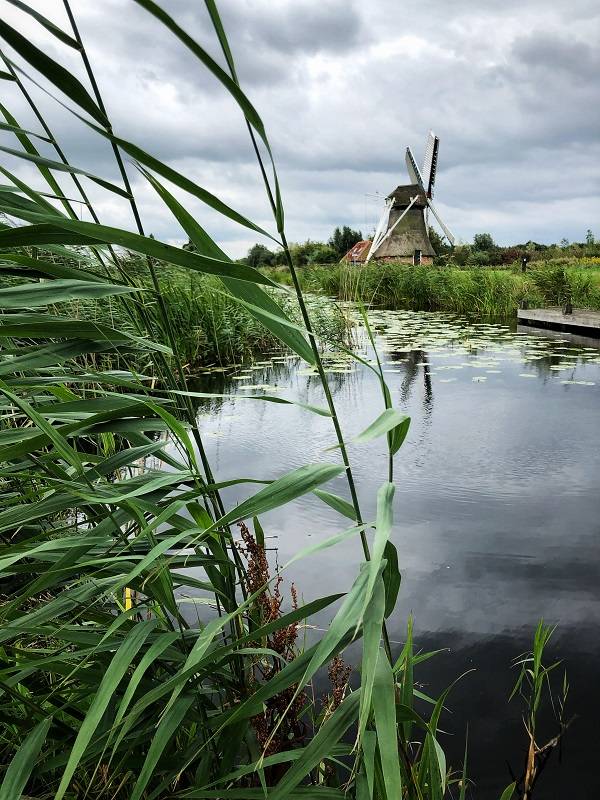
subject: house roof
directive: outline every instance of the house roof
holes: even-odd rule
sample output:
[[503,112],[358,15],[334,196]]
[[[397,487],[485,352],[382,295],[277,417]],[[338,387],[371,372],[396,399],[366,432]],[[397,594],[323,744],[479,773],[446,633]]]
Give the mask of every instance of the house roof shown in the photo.
[[364,240],[357,243],[346,253],[341,261],[364,262],[365,261],[372,243],[371,240]]

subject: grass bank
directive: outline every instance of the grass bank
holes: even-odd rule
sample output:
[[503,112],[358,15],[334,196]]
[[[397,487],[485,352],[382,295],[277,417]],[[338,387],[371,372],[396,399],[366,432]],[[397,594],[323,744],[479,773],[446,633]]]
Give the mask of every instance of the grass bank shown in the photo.
[[560,305],[569,297],[576,306],[600,309],[600,258],[563,263],[559,261],[538,262],[524,273],[518,268],[472,268],[421,266],[389,263],[383,264],[374,263],[358,265],[339,264],[306,267],[302,272],[304,286],[310,291],[318,292],[344,300],[360,300],[385,308],[442,311],[508,316],[514,314],[523,300],[536,307]]

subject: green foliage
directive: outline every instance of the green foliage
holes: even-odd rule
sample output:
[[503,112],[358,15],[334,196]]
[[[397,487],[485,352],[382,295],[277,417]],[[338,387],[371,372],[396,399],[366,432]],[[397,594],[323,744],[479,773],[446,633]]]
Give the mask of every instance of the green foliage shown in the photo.
[[428,234],[429,238],[437,257],[444,256],[448,256],[454,249],[448,244],[445,238],[441,236],[435,228],[428,226]]
[[345,225],[342,228],[336,227],[328,242],[329,247],[333,249],[339,258],[343,257],[356,243],[362,240],[362,235],[361,231],[356,231]]
[[[557,748],[570,723],[565,718],[565,708],[569,690],[566,669],[557,690],[553,685],[554,672],[562,664],[558,660],[547,666],[543,663],[554,629],[540,620],[534,635],[532,651],[524,654],[515,660],[515,666],[521,667],[510,697],[511,701],[517,694],[522,698],[525,708],[524,720],[528,743],[525,763],[521,777],[512,788],[517,788],[520,797],[531,797],[540,774],[545,767],[553,750]],[[541,715],[542,709],[552,709],[555,729],[546,743],[540,741]]]
[[247,255],[243,261],[253,267],[257,268],[274,265],[276,261],[276,255],[263,244],[254,244],[249,250]]
[[490,233],[480,233],[474,235],[473,242],[473,246],[474,250],[479,251],[492,251],[496,246],[492,236]]
[[467,259],[466,264],[468,266],[480,267],[485,266],[489,266],[491,261],[489,252],[485,250],[472,250]]
[[[126,798],[218,792],[251,794],[262,783],[273,797],[290,797],[298,786],[310,784],[314,796],[339,796],[343,787],[355,787],[352,758],[363,774],[361,745],[353,754],[342,738],[362,712],[364,741],[396,732],[396,714],[386,701],[382,729],[380,692],[393,697],[396,690],[382,611],[392,609],[399,584],[398,562],[391,543],[393,485],[386,483],[379,495],[377,521],[363,524],[342,434],[315,340],[322,302],[309,303],[300,292],[288,297],[252,266],[264,265],[265,250],[255,248],[253,264],[233,264],[179,202],[149,172],[141,171],[191,238],[185,249],[166,245],[143,233],[102,226],[84,194],[92,223],[62,216],[33,188],[20,183],[2,193],[2,211],[23,224],[1,230],[2,245],[18,249],[0,255],[6,282],[0,293],[4,333],[0,352],[1,404],[0,570],[7,595],[0,607],[0,701],[3,723],[2,794],[51,792],[57,799],[80,796]],[[238,505],[226,509],[207,458],[185,378],[190,362],[208,358],[210,329],[220,358],[235,357],[235,343],[252,338],[247,326],[259,327],[317,365],[328,408],[302,407],[332,418],[342,458],[340,463],[307,465],[270,480]],[[348,480],[356,526],[308,549],[311,553],[355,534],[361,537],[365,560],[322,639],[304,650],[297,644],[298,626],[340,598],[336,596],[316,600],[283,614],[278,576],[271,575],[258,516],[311,493],[342,472]],[[378,689],[361,702],[361,689],[349,693],[346,677],[324,709],[308,701],[307,684],[352,641],[359,639],[368,622],[364,664]],[[5,32],[24,58],[100,123],[97,135],[113,137],[94,81],[91,94],[62,67],[4,25]],[[140,0],[226,86],[267,148],[268,142],[260,117],[241,92],[215,5],[207,4],[230,69],[229,76],[156,5]],[[368,774],[382,774],[390,792],[418,777],[423,798],[441,777],[415,748],[410,769],[396,762],[388,742],[368,751]],[[131,143],[112,140],[127,195],[137,216],[119,148],[245,227],[259,228]],[[357,442],[386,435],[391,460],[401,444],[408,420],[389,407]],[[69,210],[51,171],[59,169],[79,181],[80,170],[35,156],[34,163]],[[192,593],[204,612],[192,627],[180,601]],[[278,231],[283,237],[283,212],[277,186],[268,185]],[[314,247],[303,246],[295,256],[307,262]],[[340,498],[333,503],[347,517],[348,502]],[[151,383],[135,370],[142,363],[153,379]],[[375,529],[372,560],[366,529]],[[236,523],[241,523],[243,546],[234,537]],[[255,540],[243,522],[254,517]],[[284,402],[283,398],[259,396],[253,401]],[[34,18],[48,30],[52,24],[35,12]],[[72,27],[77,47],[85,55],[76,27]],[[319,257],[331,257],[331,250],[319,245]],[[423,719],[422,737],[434,735]],[[93,176],[108,192],[116,187]],[[125,367],[117,373],[104,362]],[[243,477],[226,485],[247,484]]]
[[387,308],[409,308],[419,310],[436,310],[508,316],[514,314],[523,300],[540,307],[562,304],[569,294],[575,306],[600,309],[600,260],[576,261],[572,266],[554,262],[533,262],[525,274],[521,272],[520,262],[506,269],[476,267],[470,268],[445,267],[372,262],[360,265],[339,264],[325,268],[314,267],[307,270],[303,276],[307,289],[345,300],[358,300]]

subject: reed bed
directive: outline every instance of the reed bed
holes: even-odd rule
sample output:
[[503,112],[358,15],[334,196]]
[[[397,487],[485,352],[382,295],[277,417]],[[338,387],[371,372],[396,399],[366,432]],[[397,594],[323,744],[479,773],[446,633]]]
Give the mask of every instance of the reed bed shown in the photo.
[[512,316],[523,302],[538,307],[562,304],[568,295],[575,306],[600,309],[600,270],[595,263],[580,267],[538,262],[523,274],[519,269],[467,268],[424,266],[372,262],[364,265],[339,264],[305,268],[303,275],[304,285],[308,288],[346,301],[359,300],[385,308],[442,311],[499,316]]
[[[228,365],[258,357],[266,351],[285,350],[285,345],[254,316],[234,299],[219,280],[209,275],[191,274],[161,263],[159,283],[161,296],[184,369],[191,375],[203,367],[210,365]],[[120,299],[108,297],[101,300],[82,299],[54,306],[53,311],[78,319],[91,321],[134,333],[137,328]],[[322,347],[336,347],[347,344],[349,339],[349,323],[346,316],[335,303],[319,296],[308,295],[307,300]],[[288,293],[272,290],[272,294],[295,322],[300,323],[300,314],[297,302]],[[145,292],[151,289],[149,280],[138,265],[132,270],[130,261],[123,264],[132,284]],[[129,363],[142,371],[149,369],[154,373],[154,364],[142,354],[129,353]],[[116,353],[103,353],[99,360],[106,368],[124,363]],[[167,346],[170,342],[164,330],[158,329],[156,338]],[[151,311],[155,301],[150,293],[147,304]],[[88,359],[86,363],[97,363],[98,359]],[[0,286],[6,283],[0,273]]]

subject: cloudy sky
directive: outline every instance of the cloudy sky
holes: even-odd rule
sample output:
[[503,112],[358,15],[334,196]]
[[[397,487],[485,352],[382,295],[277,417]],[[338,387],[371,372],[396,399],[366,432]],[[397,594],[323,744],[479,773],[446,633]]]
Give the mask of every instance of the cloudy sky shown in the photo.
[[[444,220],[460,240],[469,241],[476,232],[489,231],[498,242],[582,240],[588,227],[600,238],[600,7],[597,0],[453,0],[368,0],[222,0],[219,4],[244,89],[266,123],[280,174],[289,240],[326,239],[336,225],[348,224],[370,234],[380,212],[380,196],[407,181],[403,151],[409,143],[420,162],[427,131],[432,127],[441,139],[436,198]],[[223,88],[171,34],[132,0],[70,0],[116,132],[149,150],[262,226],[273,228],[242,114]],[[33,92],[72,163],[106,177],[116,177],[107,145],[34,87]],[[1,0],[1,15],[84,81],[77,54],[46,33],[31,18]],[[202,0],[163,0],[162,5],[219,61],[221,54]],[[239,258],[256,239],[248,230],[228,224],[197,202],[179,195],[230,255]],[[148,231],[168,242],[182,241],[183,234],[142,178],[133,176]],[[91,188],[103,222],[132,227],[127,211],[114,197]],[[2,100],[25,128],[35,129],[35,120],[14,87],[2,81]],[[39,0],[29,4],[69,31],[61,1]],[[3,163],[39,184],[34,170],[3,156]],[[3,144],[14,146],[10,133],[2,133]]]

